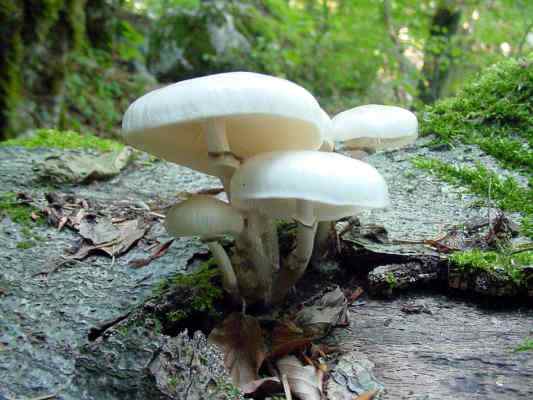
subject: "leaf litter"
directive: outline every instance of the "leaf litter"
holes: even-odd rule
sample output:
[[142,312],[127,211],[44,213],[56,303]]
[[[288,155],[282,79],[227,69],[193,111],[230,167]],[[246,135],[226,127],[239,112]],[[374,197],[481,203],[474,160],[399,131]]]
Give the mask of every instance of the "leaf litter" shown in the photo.
[[[248,396],[261,398],[265,396],[283,393],[284,380],[295,398],[305,400],[321,399],[325,378],[329,369],[326,363],[329,354],[337,353],[341,350],[317,343],[335,327],[345,325],[348,317],[348,300],[340,288],[336,287],[312,299],[301,307],[296,307],[285,315],[272,319],[258,319],[252,316],[237,313],[233,313],[211,332],[208,341],[221,347],[225,355],[225,366],[230,373],[234,385],[238,387]],[[352,299],[360,296],[362,291],[356,289],[357,295],[351,295]]]

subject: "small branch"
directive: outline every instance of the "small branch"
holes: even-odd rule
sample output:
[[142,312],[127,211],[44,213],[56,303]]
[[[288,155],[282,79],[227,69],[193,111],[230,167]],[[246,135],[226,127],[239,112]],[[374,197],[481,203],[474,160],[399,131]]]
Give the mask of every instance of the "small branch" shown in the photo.
[[88,341],[94,341],[98,338],[102,336],[108,329],[124,320],[129,317],[132,311],[128,311],[128,312],[113,319],[105,321],[99,325],[95,327],[90,328],[88,335]]

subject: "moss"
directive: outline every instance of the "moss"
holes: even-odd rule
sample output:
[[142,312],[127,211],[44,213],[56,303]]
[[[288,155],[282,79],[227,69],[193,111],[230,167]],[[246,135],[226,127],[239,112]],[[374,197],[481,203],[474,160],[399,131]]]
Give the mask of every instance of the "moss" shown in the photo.
[[449,183],[468,187],[471,191],[489,200],[494,203],[504,210],[521,212],[523,215],[521,226],[522,233],[526,236],[533,238],[533,227],[531,222],[533,217],[533,179],[530,178],[528,187],[523,187],[512,177],[503,177],[480,164],[474,167],[465,167],[455,166],[439,160],[423,157],[417,157],[411,160],[414,166],[421,169],[427,170]]
[[19,241],[16,246],[17,249],[23,249],[21,250],[29,249],[35,246],[35,242],[34,242],[30,240],[22,240],[24,241]]
[[223,291],[220,285],[220,272],[218,268],[213,268],[217,265],[212,258],[201,265],[196,272],[188,274],[179,274],[169,279],[162,281],[155,290],[156,296],[162,296],[168,293],[179,293],[180,301],[179,308],[165,313],[164,319],[172,323],[178,323],[183,322],[192,317],[202,315],[207,318],[214,318],[218,315],[215,306],[216,302],[222,299],[223,295]]
[[398,285],[397,278],[390,272],[386,274],[385,279],[385,280],[389,287],[389,289],[393,289],[397,287]]
[[533,251],[527,251],[514,254],[509,254],[492,251],[472,250],[468,251],[453,253],[449,258],[451,264],[464,272],[469,272],[484,271],[496,276],[501,276],[514,282],[515,285],[521,286],[525,284],[525,275],[522,268],[533,264]]
[[533,339],[525,339],[521,344],[514,349],[515,352],[527,352],[532,351],[533,353]]
[[8,192],[0,195],[0,214],[9,217],[14,222],[23,226],[23,229],[34,225],[39,222],[43,223],[44,222],[43,218],[39,218],[36,223],[32,218],[32,213],[39,215],[39,210],[35,207],[22,203],[18,201],[16,193]]
[[506,60],[487,69],[476,79],[466,86],[454,97],[442,100],[424,110],[421,125],[421,134],[436,134],[440,141],[449,142],[457,141],[479,145],[484,151],[498,159],[506,166],[533,172],[533,155],[531,151],[533,144],[533,67],[533,52],[527,58],[519,60],[514,59]]
[[52,129],[39,129],[34,136],[29,137],[13,139],[0,143],[0,146],[15,146],[29,148],[41,148],[78,149],[89,149],[101,151],[107,151],[118,150],[122,148],[123,144],[112,140],[100,138],[92,135],[82,135],[73,131],[63,131]]

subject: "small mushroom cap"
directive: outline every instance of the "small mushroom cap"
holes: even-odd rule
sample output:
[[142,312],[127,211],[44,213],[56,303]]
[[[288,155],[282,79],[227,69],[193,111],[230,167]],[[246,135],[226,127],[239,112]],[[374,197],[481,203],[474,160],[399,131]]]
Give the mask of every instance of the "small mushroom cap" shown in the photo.
[[172,162],[203,172],[212,173],[209,161],[207,145],[203,130],[207,119],[223,119],[226,126],[227,139],[231,150],[237,157],[245,159],[260,153],[279,150],[318,149],[322,142],[323,112],[316,100],[307,90],[292,82],[271,76],[246,72],[230,72],[182,81],[148,93],[131,104],[124,116],[122,130],[124,138],[128,144]]
[[334,140],[344,142],[345,147],[352,149],[360,149],[364,148],[373,149],[388,149],[401,147],[412,143],[417,139],[418,123],[416,116],[408,110],[394,106],[376,105],[372,104],[353,108],[337,115],[332,119],[331,130],[331,136]]
[[210,196],[196,195],[186,200],[171,207],[166,216],[165,225],[167,232],[174,237],[191,236],[197,236],[204,240],[214,240],[223,235],[227,234],[236,236],[241,233],[244,226],[244,220],[240,212],[227,203]]
[[[339,154],[315,151],[286,151],[261,154],[246,161],[237,171],[231,180],[232,205],[243,210],[255,209],[274,218],[293,218],[300,219],[297,213],[298,199],[311,202],[314,218],[319,221],[333,220],[354,214],[359,208],[380,208],[388,206],[388,192],[386,183],[377,170],[368,164]],[[312,221],[301,221],[305,223],[312,223]]]

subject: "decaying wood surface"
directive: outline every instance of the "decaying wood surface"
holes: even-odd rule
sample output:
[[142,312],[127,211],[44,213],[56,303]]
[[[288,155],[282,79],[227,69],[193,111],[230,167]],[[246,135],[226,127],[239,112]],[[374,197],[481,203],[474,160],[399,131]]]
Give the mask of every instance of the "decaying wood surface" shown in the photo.
[[533,332],[533,310],[487,310],[474,305],[441,296],[421,295],[403,296],[392,301],[370,300],[363,305],[351,307],[351,324],[349,330],[337,329],[333,339],[363,354],[375,364],[374,373],[378,381],[382,382],[386,389],[380,398],[384,400],[415,399],[497,400],[508,399],[533,399],[533,357],[530,352],[519,353],[513,350]]

